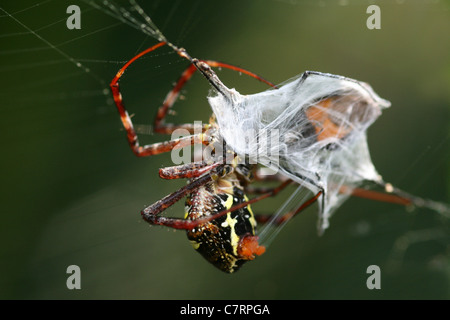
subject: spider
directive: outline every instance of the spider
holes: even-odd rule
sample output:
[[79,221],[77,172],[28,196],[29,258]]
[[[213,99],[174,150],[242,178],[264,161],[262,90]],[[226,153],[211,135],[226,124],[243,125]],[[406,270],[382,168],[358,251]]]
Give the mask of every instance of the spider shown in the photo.
[[[163,179],[188,179],[188,184],[140,211],[142,218],[150,224],[185,230],[192,245],[205,259],[224,272],[232,273],[238,270],[245,263],[264,253],[266,248],[259,244],[256,229],[257,223],[265,223],[270,221],[275,224],[281,224],[292,218],[318,200],[325,191],[321,189],[295,209],[273,220],[267,215],[255,215],[250,207],[253,203],[276,195],[294,181],[280,177],[278,187],[265,189],[251,188],[250,184],[255,180],[266,180],[259,174],[257,165],[245,161],[231,148],[223,144],[219,126],[214,115],[210,119],[209,123],[202,126],[200,133],[195,133],[194,124],[177,124],[165,123],[165,117],[178,98],[182,88],[197,70],[203,74],[217,92],[224,93],[225,88],[211,67],[227,68],[245,74],[262,82],[273,88],[278,89],[275,85],[254,73],[236,66],[211,60],[200,60],[190,57],[186,51],[168,42],[161,42],[137,54],[121,68],[110,83],[113,97],[127,135],[128,142],[134,154],[139,157],[147,157],[198,144],[202,144],[211,150],[212,158],[201,161],[159,169],[159,176]],[[167,44],[182,57],[188,59],[190,64],[176,83],[157,112],[153,128],[155,133],[170,134],[179,129],[188,130],[191,135],[177,139],[141,146],[129,115],[125,107],[119,87],[119,82],[126,69],[137,59]],[[329,124],[327,131],[319,131],[314,124],[323,121],[323,114],[308,116],[311,123],[309,135],[319,139],[338,134],[338,139],[345,139],[346,132],[338,131],[333,123]],[[356,196],[408,205],[412,201],[397,196],[359,189],[351,191]],[[183,198],[186,198],[186,211],[184,219],[162,216],[163,211]],[[319,106],[327,106],[339,97],[331,96],[318,101]],[[246,193],[257,193],[256,197],[249,199]]]

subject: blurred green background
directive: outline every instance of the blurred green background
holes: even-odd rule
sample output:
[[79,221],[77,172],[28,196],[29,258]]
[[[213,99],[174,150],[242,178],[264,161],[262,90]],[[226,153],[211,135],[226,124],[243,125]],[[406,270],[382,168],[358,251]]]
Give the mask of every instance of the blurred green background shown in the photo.
[[[192,249],[183,232],[148,226],[140,217],[139,210],[183,185],[185,181],[164,181],[158,178],[158,168],[171,165],[170,155],[138,159],[130,151],[107,85],[126,60],[157,41],[81,1],[3,1],[0,5],[7,13],[0,12],[1,125],[3,138],[1,164],[2,173],[0,251],[0,298],[9,299],[450,299],[449,220],[429,210],[408,211],[395,205],[350,198],[333,216],[330,229],[321,237],[316,234],[317,208],[312,207],[283,228],[265,254],[232,275],[222,273],[206,262]],[[145,10],[171,41],[186,48],[194,57],[224,61],[249,69],[277,84],[309,69],[343,75],[370,83],[379,95],[391,101],[393,106],[369,129],[369,144],[374,164],[386,180],[414,194],[449,203],[450,35],[450,5],[448,1],[405,0],[401,1],[276,1],[270,0],[188,1],[141,1]],[[162,49],[140,61],[126,73],[121,83],[125,100],[137,124],[151,124],[153,114],[187,63],[168,50]],[[207,121],[211,111],[207,103],[208,83],[197,75],[183,93],[186,98],[175,107],[177,114],[170,117],[173,122]],[[260,84],[223,70],[219,75],[228,86],[249,94],[266,88]],[[77,3],[82,11],[81,30],[67,30],[66,25],[66,7]],[[381,30],[368,30],[366,8],[373,2],[381,7]],[[74,264],[81,267],[81,290],[68,290],[66,268]],[[381,269],[381,290],[367,290],[368,265],[378,265]],[[256,212],[271,213],[282,204],[283,196],[253,206]],[[168,216],[183,216],[183,202],[167,211]],[[162,141],[168,137],[142,135],[144,142]],[[80,69],[69,58],[84,65]]]

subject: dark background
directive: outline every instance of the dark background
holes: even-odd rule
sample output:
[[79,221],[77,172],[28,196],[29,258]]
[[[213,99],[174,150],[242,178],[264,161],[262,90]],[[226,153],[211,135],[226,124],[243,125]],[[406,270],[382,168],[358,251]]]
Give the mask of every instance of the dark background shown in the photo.
[[[148,226],[140,217],[140,209],[183,185],[184,181],[163,181],[158,178],[157,168],[171,165],[170,154],[139,160],[130,151],[107,85],[126,60],[157,41],[82,2],[74,1],[1,1],[0,6],[10,14],[0,12],[0,84],[2,143],[2,174],[0,241],[0,298],[8,299],[450,299],[449,219],[423,208],[410,212],[396,205],[351,198],[332,216],[330,229],[320,238],[316,232],[317,207],[312,207],[282,229],[264,255],[232,275],[222,273],[207,263],[192,249],[183,232]],[[380,96],[391,101],[392,105],[369,130],[369,144],[374,164],[386,180],[414,194],[449,203],[450,41],[450,6],[448,1],[375,1],[381,8],[381,30],[368,30],[366,25],[368,1],[307,1],[238,0],[232,1],[146,1],[142,6],[171,41],[187,48],[193,57],[223,61],[245,67],[276,83],[282,82],[308,69],[344,75],[370,83]],[[137,124],[151,124],[154,113],[187,63],[168,50],[162,49],[131,67],[122,80],[123,96]],[[183,93],[187,97],[175,107],[177,114],[169,119],[177,123],[208,119],[211,112],[206,100],[209,88],[205,80],[196,76]],[[219,75],[227,85],[245,94],[265,90],[263,85],[223,70]],[[79,4],[82,14],[82,30],[66,29],[66,8],[71,4]],[[82,290],[68,291],[66,268],[73,264],[81,267]],[[368,265],[378,265],[381,269],[381,290],[367,290]],[[254,206],[254,211],[268,213],[275,211],[283,203],[283,196]],[[180,202],[166,215],[183,217],[184,206]],[[144,142],[162,141],[169,137],[142,135]],[[83,65],[78,68],[70,58]]]

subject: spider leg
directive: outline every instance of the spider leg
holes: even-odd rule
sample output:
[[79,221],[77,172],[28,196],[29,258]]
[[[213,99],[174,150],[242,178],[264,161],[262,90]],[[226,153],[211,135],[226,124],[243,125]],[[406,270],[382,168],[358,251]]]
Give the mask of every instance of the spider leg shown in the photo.
[[[191,59],[192,62],[196,67],[204,76],[216,90],[218,92],[227,100],[233,100],[234,92],[224,85],[218,77],[216,73],[212,70],[210,65],[207,60]],[[238,67],[233,66],[223,63],[208,61],[212,64],[217,66],[226,68],[241,72],[245,72],[245,74],[249,75],[272,86],[272,87],[276,88],[276,86],[264,79],[249,71],[247,71]]]
[[[281,216],[274,219],[272,214],[260,215],[262,214],[255,214],[255,218],[258,223],[264,224],[269,222],[275,225],[280,225],[286,222],[291,219],[317,201],[320,196],[322,195],[322,191],[319,192],[303,203],[295,210],[290,211]],[[256,169],[255,171],[255,180],[262,181],[286,181],[286,177],[280,174],[265,176],[267,175],[260,175]],[[276,188],[270,187],[254,187],[248,184],[245,188],[246,193],[253,194],[260,194],[271,193]]]
[[[410,207],[428,208],[446,216],[450,216],[450,208],[448,205],[436,202],[431,200],[418,197],[410,194],[393,186],[389,183],[381,181],[376,183],[386,191],[382,192],[376,191],[359,188],[356,188],[351,191],[351,195],[354,196],[378,201],[392,203]],[[345,192],[345,187],[341,187],[341,192]]]
[[[177,129],[182,129],[187,130],[192,133],[195,131],[194,124],[184,124],[178,125],[164,122],[166,116],[169,110],[178,99],[181,90],[190,79],[197,69],[192,63],[182,74],[176,83],[173,88],[167,95],[164,101],[162,106],[158,110],[154,122],[154,132],[164,134],[170,134]],[[202,131],[206,130],[208,126],[203,124]]]
[[[180,200],[200,187],[210,182],[226,175],[232,170],[230,166],[222,163],[221,161],[205,168],[207,172],[195,180],[192,181],[185,186],[167,196],[142,210],[141,214],[144,220],[151,224],[158,225],[162,225],[178,229],[190,229],[193,222],[198,220],[191,221],[182,219],[162,217],[158,215]],[[204,222],[212,220],[213,219],[209,219]]]
[[258,223],[264,223],[262,224],[269,222],[275,225],[280,225],[288,221],[307,208],[317,201],[320,196],[322,195],[322,191],[319,191],[318,193],[306,201],[301,204],[296,210],[290,211],[281,216],[274,219],[273,220],[272,215],[255,215],[255,218]]
[[[378,201],[392,203],[407,206],[412,204],[413,200],[394,194],[388,194],[381,192],[360,188],[356,188],[351,191],[351,195],[357,197]],[[345,193],[348,192],[347,188],[343,185],[340,190],[341,193]]]
[[[187,69],[182,74],[172,89],[167,95],[162,106],[158,110],[157,114],[154,121],[154,132],[165,134],[170,134],[175,130],[180,128],[194,132],[194,124],[187,124],[177,125],[163,122],[169,110],[174,104],[178,100],[181,90],[199,68],[195,63],[191,63]],[[230,69],[250,76],[272,87],[276,88],[276,86],[267,80],[254,73],[239,67],[233,65],[211,60],[204,60],[200,62],[206,63],[206,66]],[[206,130],[206,125],[202,130]]]
[[192,229],[207,222],[214,220],[230,212],[240,209],[258,201],[262,200],[268,197],[274,196],[288,186],[293,181],[289,180],[284,182],[276,188],[275,188],[268,193],[238,204],[226,210],[220,212],[200,219],[192,220],[187,220],[183,219],[159,216],[160,213],[187,195],[216,178],[219,175],[223,175],[227,174],[226,165],[221,165],[211,170],[210,173],[202,176],[175,192],[167,196],[141,211],[142,216],[144,220],[153,225],[162,225],[170,228],[187,230]]
[[[378,201],[385,202],[407,206],[414,205],[415,198],[409,198],[405,195],[391,194],[359,188],[351,189],[351,195],[357,197]],[[281,225],[294,217],[317,201],[322,194],[320,190],[318,193],[303,203],[295,210],[286,213],[282,216],[275,219],[272,218],[272,215],[261,215],[255,214],[255,218],[257,222],[262,224],[270,222],[275,225]],[[275,188],[255,188],[248,186],[246,190],[247,193],[262,194],[270,192]],[[348,191],[345,186],[342,186],[340,192],[343,193]]]
[[153,225],[161,225],[169,227],[176,229],[192,229],[194,221],[175,218],[165,217],[160,216],[159,214],[180,200],[200,187],[212,181],[213,178],[211,174],[206,174],[191,182],[185,186],[158,201],[151,205],[145,208],[141,212],[142,218],[149,223]]
[[[141,52],[126,63],[119,71],[110,83],[110,85],[115,103],[120,115],[122,123],[127,133],[127,139],[132,150],[136,155],[141,157],[148,156],[170,151],[173,149],[185,147],[185,146],[200,143],[208,144],[203,134],[199,134],[178,139],[161,143],[157,143],[140,147],[137,134],[135,130],[131,119],[124,105],[119,85],[119,82],[126,69],[134,62],[141,57],[149,53],[166,44],[165,42],[161,42]],[[177,128],[183,128],[182,125]]]
[[175,149],[179,149],[196,144],[208,144],[210,139],[203,134],[204,133],[183,137],[177,139],[161,142],[143,146],[140,146],[136,135],[133,128],[131,126],[131,130],[127,130],[127,136],[129,144],[133,152],[136,156],[143,157],[155,155],[162,153],[169,152]]
[[[392,190],[392,194],[388,191],[384,192],[371,190],[362,188],[354,188],[350,189],[344,185],[340,187],[339,193],[350,193],[351,196],[356,197],[377,201],[390,203],[402,205],[406,206],[413,205],[415,202],[416,198],[413,196],[399,192],[394,192],[397,190]],[[272,175],[265,175],[261,174],[259,170],[255,170],[254,175],[255,181],[269,182],[270,181],[282,181],[287,180],[285,176],[279,173]],[[269,192],[271,188],[263,187],[255,187],[247,184],[246,189],[246,193],[255,194],[260,194],[264,193]],[[380,185],[386,189],[390,189],[390,184],[385,183]],[[416,202],[422,201],[419,198]]]
[[[269,193],[273,192],[276,187],[258,186],[256,187],[250,184],[245,184],[244,189],[246,194],[262,194]],[[255,176],[255,181],[270,182],[274,181],[283,182],[288,181],[289,179],[280,175],[280,177],[279,178],[275,176],[269,176],[261,178],[256,178]]]
[[190,179],[198,177],[211,170],[215,168],[221,164],[221,162],[217,162],[213,164],[209,164],[203,160],[198,162],[194,162],[182,165],[163,168],[159,169],[159,174],[162,179],[178,179],[185,178]]
[[[153,145],[140,148],[137,134],[130,117],[125,107],[120,89],[119,82],[125,71],[130,65],[143,56],[159,48],[167,43],[161,42],[143,51],[131,59],[120,69],[111,82],[110,85],[113,95],[114,101],[119,112],[123,126],[127,132],[127,136],[130,146],[135,154],[139,156],[148,156],[167,151],[158,151],[160,147],[164,150],[167,150],[162,146]],[[172,90],[167,95],[162,106],[158,110],[154,122],[154,131],[157,133],[170,134],[179,129],[187,130],[191,133],[195,133],[195,124],[181,124],[177,125],[164,123],[164,120],[169,110],[178,99],[180,92],[183,87],[191,78],[198,68],[198,66],[194,61],[198,61],[183,54],[183,49],[178,49],[177,53],[181,56],[186,58],[191,61],[190,65],[182,74]],[[215,67],[221,67],[226,68],[240,72],[255,78],[273,87],[276,87],[272,83],[249,71],[232,65],[210,60],[201,63],[210,68],[208,65]],[[209,126],[203,124],[201,132],[205,132]]]
[[241,68],[240,67],[225,63],[211,60],[205,60],[202,62],[204,62],[211,67],[222,68],[224,68],[236,71],[245,74],[258,80],[274,88],[278,89],[278,87],[274,84],[260,76],[252,72],[245,69]]

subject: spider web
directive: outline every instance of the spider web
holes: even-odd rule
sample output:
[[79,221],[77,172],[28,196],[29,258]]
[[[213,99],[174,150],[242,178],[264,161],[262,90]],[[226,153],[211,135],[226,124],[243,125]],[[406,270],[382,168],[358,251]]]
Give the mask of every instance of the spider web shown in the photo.
[[[130,242],[130,247],[150,234],[147,229],[137,233],[135,228],[140,208],[178,188],[175,184],[157,180],[156,168],[170,164],[170,159],[163,157],[146,161],[136,160],[129,150],[107,85],[120,67],[138,52],[156,43],[152,32],[141,27],[143,17],[127,1],[113,2],[113,9],[127,8],[136,22],[121,20],[118,15],[111,15],[104,6],[99,9],[88,1],[79,2],[82,14],[82,30],[67,30],[67,8],[73,1],[4,1],[0,4],[2,89],[0,93],[4,115],[2,119],[5,140],[2,164],[4,181],[9,190],[5,195],[4,210],[8,215],[4,224],[2,256],[18,256],[16,264],[5,264],[5,274],[12,275],[2,282],[9,295],[36,297],[39,292],[25,294],[17,285],[19,280],[27,285],[31,279],[23,276],[31,270],[42,273],[42,280],[32,279],[37,288],[43,288],[55,275],[45,273],[46,268],[60,272],[59,260],[69,263],[68,255],[80,257],[80,252],[90,252]],[[417,46],[405,40],[411,56],[421,63],[404,64],[394,36],[378,47],[365,44],[374,52],[353,50],[354,41],[344,37],[341,43],[329,38],[314,39],[316,33],[323,36],[323,30],[338,25],[339,13],[347,6],[362,13],[355,27],[365,32],[365,5],[350,1],[321,2],[303,1],[262,1],[267,8],[247,23],[249,13],[263,7],[251,1],[240,4],[242,10],[232,10],[238,3],[221,3],[224,17],[208,2],[142,2],[142,7],[164,34],[177,45],[186,47],[194,57],[222,60],[250,69],[275,82],[281,82],[307,69],[314,69],[346,75],[373,83],[379,93],[393,102],[392,108],[381,117],[368,134],[371,154],[378,171],[389,181],[411,193],[448,203],[449,117],[448,77],[442,65],[450,50],[446,42],[437,46],[430,40]],[[362,240],[368,235],[392,232],[405,235],[380,244],[381,248],[392,248],[392,259],[396,267],[418,262],[438,269],[447,261],[448,221],[426,210],[408,214],[403,208],[364,201],[355,209],[352,205],[360,200],[351,200],[340,208],[331,224],[331,238],[338,233],[353,236],[355,241]],[[156,142],[162,139],[146,134],[155,111],[186,64],[185,60],[167,50],[153,54],[127,73],[123,82],[124,94],[144,137]],[[201,119],[207,122],[211,109],[205,100],[210,86],[198,77],[200,89],[190,86],[185,93],[187,99],[175,107],[176,114],[170,118],[177,123]],[[313,207],[288,225],[277,228],[268,238],[279,237],[280,246],[308,240],[301,233],[313,236],[317,207]],[[269,11],[278,6],[299,14],[306,9],[315,11],[315,16],[303,16],[301,27],[277,20]],[[283,209],[282,204],[291,196],[304,199],[305,195],[299,191],[254,207],[254,211],[268,213]],[[419,242],[431,243],[433,256],[418,257],[407,250]],[[161,260],[161,256],[141,250],[120,266],[129,269],[129,260],[139,265],[144,255],[150,255],[152,262]],[[261,92],[264,86],[243,88],[225,73],[224,82],[242,92]],[[399,1],[389,9],[415,17],[407,3]],[[393,29],[387,9],[379,37],[387,37],[385,30]],[[321,10],[334,12],[327,19],[315,24],[313,17],[320,17]],[[367,69],[352,67],[346,60],[362,60]],[[450,21],[443,10],[435,17],[437,21]],[[396,30],[401,35],[413,33],[405,20],[405,29]],[[156,262],[160,270],[169,269],[169,262]],[[349,230],[340,228],[347,216]],[[264,34],[263,47],[255,41]],[[435,34],[430,25],[423,34]],[[152,228],[151,233],[169,239]],[[412,66],[418,70],[403,75]],[[443,4],[432,2],[433,6],[448,7]],[[394,73],[392,65],[403,71]],[[393,53],[384,55],[387,46]],[[294,253],[305,258],[300,249]]]

